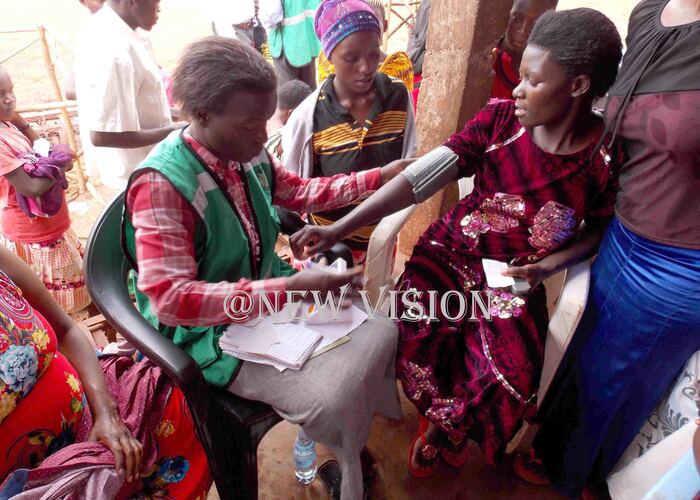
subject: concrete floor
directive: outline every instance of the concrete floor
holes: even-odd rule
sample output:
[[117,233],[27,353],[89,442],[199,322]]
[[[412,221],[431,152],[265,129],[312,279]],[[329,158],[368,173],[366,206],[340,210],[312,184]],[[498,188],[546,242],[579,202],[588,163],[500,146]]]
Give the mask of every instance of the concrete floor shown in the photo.
[[[406,467],[407,449],[417,431],[418,417],[415,408],[402,394],[404,417],[401,421],[395,421],[379,416],[375,417],[368,445],[369,449],[377,461],[380,470],[372,488],[372,500],[432,499],[448,500],[459,499],[513,499],[546,500],[563,498],[546,486],[534,486],[520,480],[512,471],[512,458],[508,457],[500,467],[493,467],[485,463],[477,447],[472,443],[471,454],[463,468],[458,471],[442,462],[430,478],[418,479],[409,476]],[[258,451],[259,495],[260,500],[295,499],[312,500],[329,498],[319,479],[307,486],[300,485],[293,476],[292,444],[297,432],[297,427],[283,421],[273,428],[262,441]],[[333,457],[332,452],[317,444],[319,464]],[[219,500],[216,491],[213,487],[207,500]]]

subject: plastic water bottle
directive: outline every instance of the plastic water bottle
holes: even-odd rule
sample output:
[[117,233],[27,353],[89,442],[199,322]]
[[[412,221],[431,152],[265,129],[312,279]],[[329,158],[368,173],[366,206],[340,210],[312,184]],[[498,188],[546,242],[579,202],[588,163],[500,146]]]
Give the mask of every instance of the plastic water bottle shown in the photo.
[[295,475],[298,481],[303,484],[310,484],[317,477],[317,458],[315,442],[309,439],[301,427],[300,427],[295,441],[293,447],[293,454],[295,466]]

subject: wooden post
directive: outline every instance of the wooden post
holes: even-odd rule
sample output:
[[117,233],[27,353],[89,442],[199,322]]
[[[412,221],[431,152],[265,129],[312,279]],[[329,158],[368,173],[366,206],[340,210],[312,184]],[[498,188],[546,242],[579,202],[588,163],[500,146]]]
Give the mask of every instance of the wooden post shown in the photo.
[[[420,0],[387,0],[384,2],[385,10],[385,17],[387,28],[383,35],[383,50],[387,51],[390,38],[403,29],[411,27],[411,22],[420,4]],[[399,19],[398,24],[392,27],[392,17],[395,15]],[[408,12],[402,15],[396,9],[402,7]]]
[[[43,55],[45,63],[54,92],[55,98],[59,101],[64,101],[65,99],[57,78],[54,65],[46,35],[46,30],[44,26],[38,26],[38,31],[43,51]],[[74,152],[79,150],[74,129],[71,122],[69,113],[65,107],[61,107],[61,118],[68,137],[69,145]],[[74,167],[76,170],[79,186],[79,192],[83,194],[86,190],[86,181],[82,163],[80,158],[76,158]]]
[[385,15],[387,30],[383,34],[383,50],[387,52],[389,37],[389,28],[391,25],[391,19],[393,12],[392,8],[393,6],[393,0],[387,0],[384,5],[385,5]]
[[[492,82],[491,65],[491,51],[505,31],[513,0],[433,0],[431,11],[424,68],[418,105],[417,132],[419,143],[419,154],[423,154],[442,144],[450,135],[460,130],[466,122],[487,103]],[[454,206],[458,198],[456,182],[435,195],[431,199],[420,205],[401,233],[400,251],[410,254],[419,237],[428,225]]]

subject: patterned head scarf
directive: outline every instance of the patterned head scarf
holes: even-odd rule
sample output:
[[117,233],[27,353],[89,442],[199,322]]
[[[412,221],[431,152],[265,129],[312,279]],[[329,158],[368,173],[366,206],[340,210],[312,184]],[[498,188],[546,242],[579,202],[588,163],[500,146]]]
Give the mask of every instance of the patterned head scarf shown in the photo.
[[385,19],[385,8],[382,0],[364,0],[373,9],[376,16],[383,30]]
[[329,58],[334,48],[344,39],[353,33],[365,31],[372,31],[381,36],[382,29],[374,11],[364,0],[325,0],[320,4],[315,17],[315,31],[320,40],[324,54]]

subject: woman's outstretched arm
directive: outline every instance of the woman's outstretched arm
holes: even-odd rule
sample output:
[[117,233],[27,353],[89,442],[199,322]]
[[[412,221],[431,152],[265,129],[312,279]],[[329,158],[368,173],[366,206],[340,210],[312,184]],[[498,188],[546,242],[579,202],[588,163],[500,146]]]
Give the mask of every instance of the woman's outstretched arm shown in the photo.
[[415,203],[415,196],[410,182],[402,175],[398,175],[374,193],[344,217],[329,226],[320,226],[308,225],[290,237],[290,243],[296,258],[306,258],[315,254],[329,249],[346,235],[357,229],[398,211]]
[[24,262],[5,248],[0,247],[0,268],[22,291],[23,297],[46,319],[56,332],[59,348],[78,373],[93,415],[94,424],[90,436],[90,440],[101,442],[113,452],[117,472],[126,471],[126,480],[130,482],[137,478],[143,450],[141,444],[131,434],[119,415],[117,406],[109,391],[95,354],[88,340],[78,326],[63,310],[53,298],[33,272]]
[[306,226],[290,238],[291,247],[297,258],[307,257],[328,249],[346,235],[357,229],[414,204],[423,202],[459,176],[459,170],[456,164],[458,157],[451,149],[441,146],[412,163],[408,167],[378,190],[347,215],[330,226]]

